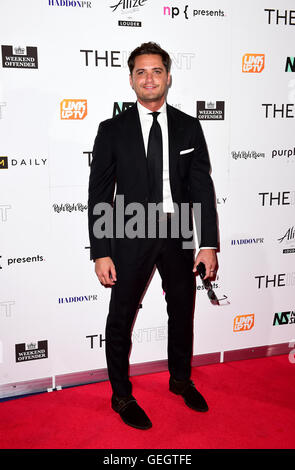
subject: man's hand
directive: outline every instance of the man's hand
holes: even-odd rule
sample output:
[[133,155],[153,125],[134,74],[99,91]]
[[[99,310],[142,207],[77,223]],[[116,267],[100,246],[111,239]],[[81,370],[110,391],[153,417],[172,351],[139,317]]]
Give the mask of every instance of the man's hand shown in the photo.
[[201,262],[203,262],[205,266],[206,270],[206,275],[204,279],[211,278],[216,274],[217,264],[217,260],[216,253],[215,249],[201,249],[198,254],[195,261],[194,265],[193,272],[197,272],[197,265]]
[[95,271],[100,283],[106,287],[110,287],[114,285],[117,279],[116,276],[116,272],[114,264],[111,258],[109,257],[105,257],[101,258],[97,258],[95,261]]

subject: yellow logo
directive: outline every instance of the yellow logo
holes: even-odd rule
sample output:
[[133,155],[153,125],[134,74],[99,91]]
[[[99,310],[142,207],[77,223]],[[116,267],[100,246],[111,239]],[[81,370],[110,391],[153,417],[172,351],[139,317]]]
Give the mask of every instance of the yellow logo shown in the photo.
[[8,160],[7,156],[0,156],[0,169],[7,169],[8,167]]

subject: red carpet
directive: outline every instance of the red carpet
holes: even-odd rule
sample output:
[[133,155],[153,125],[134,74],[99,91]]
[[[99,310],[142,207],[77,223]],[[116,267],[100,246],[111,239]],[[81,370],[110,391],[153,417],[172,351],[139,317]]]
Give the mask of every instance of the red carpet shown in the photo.
[[168,391],[168,372],[133,377],[133,393],[152,421],[154,426],[148,431],[140,431],[126,426],[110,407],[110,383],[106,382],[70,388],[50,393],[45,393],[7,401],[0,403],[0,449],[7,449],[262,449],[294,449],[295,404],[293,392],[295,385],[295,364],[290,363],[286,355],[198,367],[193,369],[192,377],[197,387],[207,400],[209,407],[209,413],[197,413],[186,407],[182,399]]

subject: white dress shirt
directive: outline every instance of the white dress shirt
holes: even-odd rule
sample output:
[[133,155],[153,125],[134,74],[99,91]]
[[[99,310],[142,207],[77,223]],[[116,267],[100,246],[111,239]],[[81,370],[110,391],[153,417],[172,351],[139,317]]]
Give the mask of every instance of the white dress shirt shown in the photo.
[[[168,130],[167,113],[166,102],[156,111],[160,113],[157,118],[161,128],[162,133],[163,151],[163,212],[168,213],[174,213],[174,209],[173,202],[170,185],[169,172],[169,149]],[[153,117],[150,110],[142,105],[137,101],[137,104],[140,120],[144,143],[146,156],[147,156],[147,151],[149,134],[153,121]],[[200,249],[207,249],[212,248],[217,249],[214,247],[203,247]]]
[[[163,211],[166,212],[174,213],[173,202],[171,192],[169,174],[169,154],[168,131],[167,116],[166,107],[166,103],[164,103],[161,108],[156,111],[160,113],[157,119],[160,125],[162,133],[163,151]],[[149,134],[153,121],[153,117],[150,110],[145,107],[138,102],[137,103],[138,109],[141,125],[145,149],[146,155],[147,157],[147,151]]]

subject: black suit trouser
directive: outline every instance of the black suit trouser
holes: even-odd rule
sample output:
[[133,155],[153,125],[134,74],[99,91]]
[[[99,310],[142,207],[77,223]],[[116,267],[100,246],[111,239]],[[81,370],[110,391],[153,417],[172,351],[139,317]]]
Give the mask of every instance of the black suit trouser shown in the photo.
[[160,274],[167,304],[168,322],[168,368],[171,376],[177,380],[186,380],[190,378],[193,337],[193,320],[195,296],[195,276],[192,271],[194,262],[194,253],[192,249],[183,249],[181,238],[169,238],[143,239],[118,239],[114,241],[113,250],[113,259],[117,274],[116,284],[112,288],[109,310],[106,326],[106,355],[109,377],[113,392],[118,396],[127,396],[132,393],[132,385],[129,379],[129,357],[131,345],[131,332],[137,310],[155,265]]

